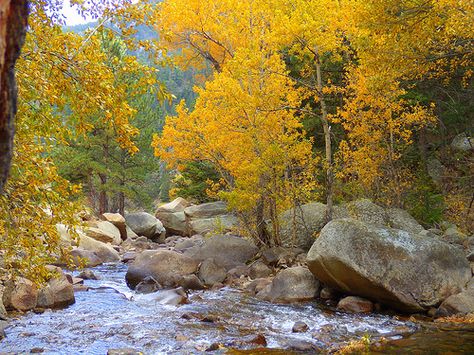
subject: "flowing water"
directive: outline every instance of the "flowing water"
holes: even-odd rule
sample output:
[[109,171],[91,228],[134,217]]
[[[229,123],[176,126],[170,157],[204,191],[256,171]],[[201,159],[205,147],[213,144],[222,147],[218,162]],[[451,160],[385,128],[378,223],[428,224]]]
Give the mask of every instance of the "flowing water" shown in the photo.
[[[217,354],[229,351],[236,353],[255,353],[257,348],[262,348],[262,338],[266,339],[267,350],[258,350],[258,354],[288,354],[293,352],[289,349],[300,349],[299,353],[314,353],[319,349],[325,351],[351,339],[369,337],[374,341],[381,337],[389,339],[382,352],[401,353],[405,352],[438,354],[474,353],[474,329],[466,326],[443,329],[432,325],[417,324],[384,315],[350,315],[332,311],[314,303],[295,305],[275,305],[249,297],[238,291],[227,288],[216,291],[205,291],[193,292],[190,297],[191,303],[177,307],[158,304],[152,295],[139,295],[128,289],[124,281],[126,265],[105,265],[92,270],[102,279],[84,281],[91,289],[86,292],[77,292],[75,304],[63,310],[45,312],[41,314],[29,313],[12,321],[6,330],[7,338],[0,342],[0,352],[24,353],[32,350],[52,354],[106,354],[109,349],[128,348],[139,350],[146,354],[181,354],[201,353],[213,344]],[[306,333],[292,333],[292,326],[297,321],[302,321],[310,326]],[[215,344],[223,344],[220,348]]]

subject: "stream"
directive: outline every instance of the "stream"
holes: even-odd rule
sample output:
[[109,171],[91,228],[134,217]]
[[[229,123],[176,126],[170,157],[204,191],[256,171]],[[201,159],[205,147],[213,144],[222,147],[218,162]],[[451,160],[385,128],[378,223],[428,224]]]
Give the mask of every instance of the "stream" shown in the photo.
[[[214,353],[255,353],[257,348],[263,348],[262,339],[266,339],[266,350],[258,350],[259,354],[280,354],[325,352],[345,342],[365,336],[375,341],[381,337],[388,338],[382,350],[372,349],[376,353],[426,353],[433,354],[474,353],[474,325],[454,326],[444,326],[400,320],[396,317],[385,315],[353,315],[337,312],[313,302],[296,305],[278,305],[264,302],[229,288],[213,291],[195,291],[190,294],[190,303],[178,307],[159,304],[153,299],[153,294],[141,295],[130,290],[125,283],[126,264],[100,266],[92,269],[101,280],[86,280],[84,284],[92,288],[88,291],[76,292],[76,303],[66,309],[54,311],[48,310],[41,314],[30,313],[11,320],[6,332],[7,336],[0,344],[0,353],[18,353],[41,352],[49,354],[106,354],[109,349],[131,348],[147,354],[189,354],[200,353],[210,348],[217,349]],[[292,333],[292,326],[297,321],[302,321],[309,325],[309,331],[302,333]]]

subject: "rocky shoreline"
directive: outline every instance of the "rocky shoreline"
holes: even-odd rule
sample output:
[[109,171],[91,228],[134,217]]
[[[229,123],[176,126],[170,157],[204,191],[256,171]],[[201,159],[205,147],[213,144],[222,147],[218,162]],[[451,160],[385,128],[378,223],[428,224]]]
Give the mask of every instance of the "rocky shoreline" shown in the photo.
[[[127,285],[136,292],[154,294],[156,301],[164,304],[177,305],[190,302],[187,292],[195,290],[217,289],[227,286],[238,289],[265,301],[277,303],[291,303],[315,300],[336,306],[339,311],[354,313],[393,312],[422,314],[434,318],[455,315],[464,315],[474,312],[474,296],[473,265],[474,237],[467,238],[452,225],[445,225],[443,230],[426,230],[404,211],[395,209],[385,209],[367,200],[359,200],[336,208],[335,219],[326,225],[321,222],[324,210],[318,202],[306,205],[300,209],[300,220],[309,221],[310,228],[294,225],[284,224],[284,245],[259,249],[252,241],[225,231],[237,223],[221,202],[192,206],[181,198],[159,208],[157,218],[144,212],[130,214],[123,217],[118,214],[104,214],[101,221],[90,220],[86,228],[79,230],[77,239],[64,226],[58,226],[63,243],[72,247],[72,255],[76,263],[86,262],[86,267],[93,267],[102,263],[121,262],[128,264],[126,278]],[[50,266],[55,276],[42,288],[25,279],[4,282],[0,306],[0,321],[3,328],[7,327],[8,311],[30,311],[41,312],[45,309],[66,307],[74,302],[74,292],[86,291],[87,287],[81,285],[83,279],[95,278],[95,274],[86,270],[76,279],[56,266]],[[294,332],[305,332],[305,324],[295,324]],[[212,230],[212,226],[219,226],[219,235]],[[284,213],[282,219],[289,218],[290,213]]]

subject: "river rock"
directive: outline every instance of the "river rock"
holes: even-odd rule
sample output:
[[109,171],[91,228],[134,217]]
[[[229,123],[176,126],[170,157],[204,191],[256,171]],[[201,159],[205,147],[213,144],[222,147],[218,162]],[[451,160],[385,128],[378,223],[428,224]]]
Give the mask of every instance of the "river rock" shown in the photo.
[[470,313],[474,313],[474,286],[473,288],[469,288],[460,293],[453,295],[449,297],[441,304],[436,313],[436,317],[443,316],[460,315],[464,315]]
[[263,290],[257,294],[257,297],[273,302],[283,303],[287,303],[303,301],[314,299],[319,290],[319,283],[311,272],[305,267],[299,266],[286,269],[279,272],[273,280],[272,283]]
[[165,250],[157,250],[155,251],[144,251],[138,255],[134,261],[130,265],[126,274],[126,281],[128,286],[132,289],[145,278],[149,276],[154,278],[158,283],[164,287],[172,287],[177,285],[183,276],[195,273],[198,268],[198,262],[185,255],[173,251]]
[[100,279],[97,275],[96,276],[92,270],[83,270],[78,276],[78,278],[80,278],[84,280],[98,280]]
[[315,239],[315,233],[320,231],[324,225],[326,220],[326,205],[318,202],[313,202],[300,206],[295,209],[290,209],[284,212],[279,216],[280,228],[280,235],[283,247],[291,247],[295,246],[307,250],[311,247]]
[[74,247],[71,251],[70,254],[72,258],[74,265],[79,266],[83,263],[86,263],[82,266],[89,267],[94,267],[99,265],[102,264],[102,260],[92,251],[83,249],[83,248]]
[[81,248],[93,252],[100,259],[101,263],[112,262],[116,262],[120,261],[120,256],[118,252],[112,247],[112,245],[101,242],[87,236],[83,235],[80,237],[79,246]]
[[439,304],[449,296],[460,292],[471,277],[469,265],[458,249],[438,240],[408,233],[400,230],[375,226],[352,219],[339,219],[331,222],[324,227],[308,254],[308,267],[321,282],[346,293],[357,295],[385,304],[401,311],[412,312],[423,311]]
[[214,259],[207,259],[202,262],[200,266],[198,275],[200,280],[207,286],[211,287],[218,283],[222,283],[225,279],[227,274],[225,268],[216,264]]
[[86,235],[96,240],[100,241],[104,243],[110,243],[115,245],[119,245],[122,241],[120,230],[116,226],[110,222],[106,221],[98,221],[92,223],[92,226],[85,228]]
[[125,219],[121,214],[117,213],[103,213],[100,217],[102,220],[107,221],[111,223],[119,230],[122,241],[127,239],[127,228]]
[[213,259],[217,265],[224,267],[227,271],[236,266],[244,264],[255,256],[258,251],[258,249],[252,241],[241,237],[230,235],[217,235],[212,237],[204,239],[204,243],[201,246],[197,246],[186,250],[184,254],[199,262],[209,259]]
[[205,289],[205,287],[197,276],[193,274],[189,275],[185,275],[181,278],[179,282],[178,281],[179,286],[183,287],[184,290],[201,290]]
[[4,305],[3,300],[4,286],[0,284],[0,321],[5,321],[8,319],[8,315]]
[[301,321],[296,321],[292,328],[292,332],[295,333],[301,333],[306,332],[309,328],[307,324]]
[[14,281],[8,281],[4,290],[3,295],[3,303],[6,309],[9,310],[27,311],[32,309],[36,307],[37,302],[38,298],[38,289],[34,283],[24,278],[18,278]]
[[44,308],[52,308],[54,309],[63,308],[75,303],[74,288],[60,268],[55,267],[51,267],[51,271],[55,273],[48,283],[39,290],[36,308],[37,307]]
[[165,237],[166,231],[162,224],[160,220],[148,213],[144,212],[137,212],[135,213],[130,213],[125,216],[126,223],[136,234],[140,236],[144,236],[154,241],[163,242]]
[[373,312],[374,304],[370,301],[366,299],[359,297],[353,296],[349,296],[342,299],[338,302],[337,309],[345,312],[356,313],[369,313]]
[[217,202],[213,202],[196,205],[190,206],[184,209],[185,214],[188,218],[192,219],[196,219],[209,218],[227,214],[227,204],[221,200]]
[[264,278],[271,275],[272,271],[266,264],[261,261],[256,261],[249,267],[249,271],[248,272],[251,279]]
[[188,230],[190,235],[199,234],[204,235],[210,233],[223,233],[232,231],[238,224],[238,220],[236,216],[229,214],[221,215],[216,217],[208,218],[193,219],[188,221],[187,224]]
[[182,236],[187,235],[186,218],[184,210],[191,205],[188,201],[180,197],[179,197],[171,202],[161,206],[157,210],[155,216],[162,222],[167,231],[168,236],[173,234],[182,235]]

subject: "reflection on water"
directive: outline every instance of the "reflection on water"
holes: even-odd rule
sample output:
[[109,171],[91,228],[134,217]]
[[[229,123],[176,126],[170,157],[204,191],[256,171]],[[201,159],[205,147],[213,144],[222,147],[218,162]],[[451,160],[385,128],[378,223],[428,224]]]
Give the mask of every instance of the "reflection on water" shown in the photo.
[[[276,349],[327,349],[339,343],[369,334],[373,339],[384,336],[395,340],[389,345],[392,350],[411,348],[415,352],[429,350],[431,345],[441,348],[443,344],[451,347],[446,351],[452,351],[451,342],[474,353],[474,333],[468,330],[441,332],[430,329],[422,329],[410,322],[402,322],[384,315],[350,315],[326,310],[315,303],[307,303],[299,305],[276,305],[264,302],[227,288],[219,291],[194,292],[191,296],[191,303],[180,307],[161,305],[148,296],[135,294],[126,287],[124,280],[126,266],[122,265],[100,266],[93,271],[102,278],[96,281],[90,280],[85,281],[86,285],[94,288],[89,291],[76,293],[76,303],[65,310],[49,311],[39,315],[30,313],[13,321],[6,331],[8,337],[0,343],[0,350],[6,352],[27,352],[35,348],[49,354],[106,354],[109,348],[134,348],[148,354],[173,353],[198,353],[207,349],[212,345],[220,352],[225,348],[234,348],[233,353],[248,353],[243,350],[261,348],[261,334],[267,342],[268,354],[290,354],[288,350],[281,351]],[[309,330],[305,333],[292,333],[292,327],[297,320],[309,324]],[[182,314],[197,314],[201,316],[183,318]],[[204,316],[212,321],[203,322],[198,319]],[[440,344],[433,342],[434,337]]]

